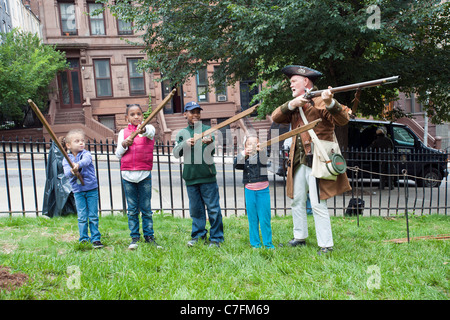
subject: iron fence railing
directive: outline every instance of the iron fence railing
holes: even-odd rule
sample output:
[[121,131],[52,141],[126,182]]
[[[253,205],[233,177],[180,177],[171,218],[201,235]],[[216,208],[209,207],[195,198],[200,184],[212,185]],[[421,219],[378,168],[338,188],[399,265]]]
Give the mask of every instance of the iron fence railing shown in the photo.
[[[435,159],[429,153],[413,154],[376,152],[371,150],[346,150],[344,154],[347,160],[349,169],[347,173],[353,190],[327,200],[330,214],[337,216],[359,212],[366,216],[388,216],[408,212],[416,214],[447,214],[450,209],[448,171],[447,162]],[[7,141],[0,139],[0,216],[41,216],[45,185],[47,178],[48,157],[51,141],[39,140],[21,140]],[[173,158],[172,145],[156,143],[154,150],[154,165],[152,173],[152,210],[165,212],[176,216],[189,217],[189,206],[187,194],[182,176],[183,160]],[[116,147],[115,142],[106,140],[106,142],[88,142],[87,147],[92,154],[99,184],[99,211],[103,214],[125,213],[126,205],[120,174],[120,163],[114,154]],[[217,170],[217,181],[219,186],[221,206],[225,216],[245,214],[245,203],[242,180],[242,172],[233,168],[233,152],[227,152],[218,146],[214,158]],[[286,153],[282,151],[268,158],[272,165],[270,173],[271,203],[273,215],[289,215],[291,200],[286,195],[286,176],[276,174],[283,160],[281,155]],[[380,189],[380,178],[386,178],[386,185],[385,189]],[[356,207],[348,207],[352,202],[356,203]],[[447,159],[448,154],[443,154],[443,158]]]

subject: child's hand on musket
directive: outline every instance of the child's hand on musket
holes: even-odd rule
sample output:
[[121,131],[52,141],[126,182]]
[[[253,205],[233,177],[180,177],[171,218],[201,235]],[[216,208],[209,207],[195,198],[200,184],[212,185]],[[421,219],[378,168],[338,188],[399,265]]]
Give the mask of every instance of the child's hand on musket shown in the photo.
[[186,140],[186,144],[190,146],[194,146],[195,143],[194,138],[190,138]]
[[137,127],[138,134],[143,134],[146,132],[146,128],[144,125],[141,129],[140,125],[141,126],[140,124],[138,128]]
[[125,148],[127,148],[133,144],[133,140],[131,136],[130,135],[127,139],[123,140],[122,145]]
[[79,164],[77,163],[76,162],[71,170],[71,172],[74,176],[77,175],[79,168]]
[[207,144],[207,145],[213,142],[213,141],[212,137],[208,136],[206,136],[202,138],[202,142],[203,144]]

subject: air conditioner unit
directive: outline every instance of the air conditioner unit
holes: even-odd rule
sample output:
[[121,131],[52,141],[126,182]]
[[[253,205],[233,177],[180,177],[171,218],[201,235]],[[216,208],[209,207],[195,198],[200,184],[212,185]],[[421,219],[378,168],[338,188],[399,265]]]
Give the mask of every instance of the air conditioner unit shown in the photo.
[[217,101],[220,102],[227,101],[227,96],[225,95],[218,95],[217,97]]

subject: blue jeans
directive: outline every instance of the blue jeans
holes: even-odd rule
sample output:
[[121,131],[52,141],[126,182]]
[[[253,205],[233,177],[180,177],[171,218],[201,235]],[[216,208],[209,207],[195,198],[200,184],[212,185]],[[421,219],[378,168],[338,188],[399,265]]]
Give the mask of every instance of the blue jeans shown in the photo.
[[151,172],[148,177],[137,183],[130,182],[123,179],[122,180],[128,208],[127,212],[129,229],[131,238],[140,238],[139,227],[139,213],[142,212],[142,228],[144,237],[150,236],[154,235],[151,205],[151,189],[152,185]]
[[261,247],[259,229],[261,227],[261,233],[264,246],[268,248],[274,248],[272,242],[271,219],[270,191],[268,187],[262,190],[250,190],[245,187],[245,198],[248,221],[249,221],[249,234],[251,247]]
[[[79,241],[92,241],[90,242],[100,241],[101,235],[98,228],[99,224],[98,211],[98,189],[97,188],[87,191],[83,191],[74,193],[75,202],[76,202],[78,220],[78,224],[80,236]],[[88,234],[88,229],[90,229],[91,239]]]
[[192,219],[192,228],[191,237],[196,238],[205,237],[207,233],[206,226],[206,216],[205,205],[208,211],[208,217],[210,224],[210,241],[223,242],[224,238],[221,210],[219,202],[219,191],[217,182],[210,183],[198,184],[186,186],[189,199],[189,205],[190,215]]

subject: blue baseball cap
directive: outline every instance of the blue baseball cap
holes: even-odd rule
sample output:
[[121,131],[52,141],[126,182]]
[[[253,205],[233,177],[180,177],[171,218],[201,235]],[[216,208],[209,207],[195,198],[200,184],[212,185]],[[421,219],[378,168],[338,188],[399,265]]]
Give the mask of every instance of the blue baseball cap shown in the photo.
[[203,110],[197,102],[191,101],[193,102],[188,102],[184,107],[184,112],[198,108],[202,110]]

